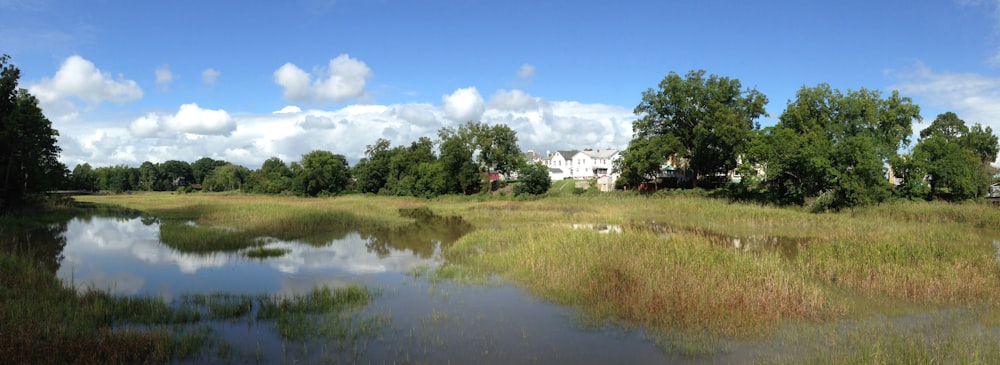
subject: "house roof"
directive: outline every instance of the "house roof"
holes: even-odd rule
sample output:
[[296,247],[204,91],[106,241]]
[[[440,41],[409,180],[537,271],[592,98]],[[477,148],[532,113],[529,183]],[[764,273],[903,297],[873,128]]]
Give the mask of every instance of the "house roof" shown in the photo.
[[563,157],[563,158],[568,159],[572,158],[575,154],[579,152],[578,150],[565,150],[561,151],[555,151],[559,154]]
[[581,152],[592,158],[599,159],[608,159],[612,157],[619,152],[615,149],[600,149],[598,150],[585,150]]
[[556,168],[549,168],[549,172],[559,174],[563,173],[562,169]]

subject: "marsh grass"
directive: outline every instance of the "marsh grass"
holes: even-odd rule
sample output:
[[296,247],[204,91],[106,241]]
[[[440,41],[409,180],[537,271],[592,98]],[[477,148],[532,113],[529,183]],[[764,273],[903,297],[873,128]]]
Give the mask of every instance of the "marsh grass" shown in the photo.
[[294,340],[323,337],[342,341],[345,345],[372,335],[386,320],[376,317],[356,318],[357,310],[368,304],[378,293],[356,286],[335,289],[321,287],[300,295],[198,294],[181,296],[178,303],[167,304],[160,298],[129,296],[114,296],[91,288],[81,293],[67,287],[51,272],[24,258],[0,252],[0,357],[7,363],[136,363],[159,362],[204,356],[211,347],[223,350],[229,346],[204,327],[199,330],[198,324],[214,321],[245,321],[250,324],[275,323],[281,335]]
[[251,258],[256,258],[261,259],[275,257],[280,257],[285,255],[291,252],[291,250],[287,248],[261,247],[254,247],[245,251],[244,255]]
[[[426,200],[372,196],[351,196],[323,199],[204,195],[84,197],[94,201],[193,219],[207,226],[220,225],[256,234],[273,228],[281,232],[321,231],[340,225],[361,224],[398,228],[415,218],[399,217],[399,211],[424,212],[423,208],[438,216],[460,216],[477,229],[444,250],[449,262],[427,274],[428,280],[487,282],[496,275],[513,280],[539,296],[578,308],[583,316],[596,323],[612,322],[630,326],[643,326],[663,336],[665,349],[695,356],[726,351],[724,338],[763,338],[791,325],[815,328],[850,319],[867,318],[876,313],[904,316],[934,308],[971,306],[983,308],[981,318],[1000,318],[1000,268],[995,240],[1000,239],[1000,211],[985,205],[905,202],[817,215],[799,209],[735,203],[692,195],[639,195],[616,192],[608,194],[554,195],[539,200],[483,199],[476,197],[445,197]],[[885,354],[897,353],[916,362],[927,358],[976,362],[980,357],[921,355],[917,348],[937,345],[909,335],[906,328],[892,325],[848,333],[858,338],[857,343],[879,343],[890,352],[850,352],[845,362],[882,362]],[[745,253],[718,244],[718,237],[786,237],[804,242],[794,256],[785,257],[776,252]],[[955,337],[955,341],[970,341],[974,345],[954,347],[997,358],[992,346],[977,347],[995,337]],[[619,235],[567,228],[574,224],[605,224],[626,226]],[[637,227],[652,225],[670,227],[669,235]],[[993,332],[999,321],[978,323]]]

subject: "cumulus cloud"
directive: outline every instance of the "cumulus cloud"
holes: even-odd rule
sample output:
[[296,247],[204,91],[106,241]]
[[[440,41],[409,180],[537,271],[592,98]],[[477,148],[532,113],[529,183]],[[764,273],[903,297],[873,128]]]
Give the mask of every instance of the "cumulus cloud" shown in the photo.
[[217,81],[221,73],[221,72],[212,68],[208,68],[203,71],[201,75],[202,80],[203,84],[208,85],[214,85]]
[[284,88],[283,97],[288,101],[322,104],[336,103],[351,99],[358,99],[366,96],[365,89],[367,81],[372,75],[372,71],[365,63],[346,54],[342,54],[331,60],[326,68],[317,68],[312,75],[291,63],[286,63],[273,73],[275,83]]
[[443,106],[444,110],[449,118],[453,121],[458,122],[475,121],[479,120],[485,110],[484,100],[475,87],[457,89],[451,94],[442,96]]
[[169,91],[170,85],[174,81],[174,76],[168,65],[162,65],[155,70],[155,81],[157,85],[161,91]]
[[[913,97],[921,102],[922,106],[928,106],[954,112],[968,123],[980,123],[984,125],[989,125],[995,130],[1000,130],[1000,121],[996,117],[1000,112],[1000,78],[974,73],[935,72],[929,67],[923,64],[917,64],[912,70],[895,73],[898,83],[890,88],[899,90],[902,94]],[[929,120],[933,120],[934,115],[925,115]]]
[[290,105],[286,106],[279,110],[272,112],[272,114],[281,114],[294,113],[298,113],[302,111],[300,107]]
[[532,79],[535,75],[535,67],[530,64],[523,64],[517,72],[517,77],[521,79]]
[[293,106],[282,108],[280,113],[240,114],[238,126],[225,111],[204,109],[189,103],[173,113],[150,113],[134,119],[125,127],[86,128],[77,123],[66,129],[59,143],[65,146],[61,159],[72,166],[76,163],[87,162],[96,167],[118,164],[137,166],[145,161],[160,162],[169,159],[193,161],[206,156],[225,160],[251,168],[259,168],[268,157],[278,157],[288,163],[300,160],[302,155],[314,150],[325,150],[344,155],[352,165],[364,156],[365,147],[380,138],[388,138],[393,146],[408,145],[421,137],[436,139],[440,128],[451,126],[457,121],[478,120],[488,125],[505,124],[517,132],[520,147],[537,151],[590,148],[624,148],[631,138],[631,123],[635,118],[630,109],[614,105],[588,104],[569,101],[549,101],[518,90],[498,90],[486,104],[475,88],[465,88],[444,96],[440,105],[418,103],[383,105],[351,105],[328,110],[314,109],[303,110]]
[[120,74],[116,79],[108,73],[100,70],[90,61],[78,55],[74,55],[64,60],[56,74],[50,78],[45,78],[28,86],[28,91],[38,98],[40,106],[48,117],[55,122],[64,122],[73,120],[79,117],[81,109],[80,102],[87,103],[90,108],[106,101],[124,103],[142,98],[143,92],[135,81],[126,79]]
[[227,135],[236,129],[236,123],[225,110],[202,109],[195,103],[181,105],[177,113],[170,115],[151,113],[137,119],[130,124],[129,131],[136,137],[151,137],[157,135],[161,132],[173,132],[200,135]]
[[515,89],[509,91],[501,89],[492,95],[489,102],[489,106],[494,109],[504,110],[519,111],[529,110],[538,108],[539,100],[523,91]]
[[106,101],[122,103],[139,99],[143,97],[143,91],[135,81],[126,79],[120,74],[116,79],[108,73],[100,70],[90,61],[78,55],[74,55],[66,59],[52,78],[45,78],[36,84],[30,86],[29,91],[38,98],[42,103],[59,101],[68,97],[73,97],[89,103],[96,104]]

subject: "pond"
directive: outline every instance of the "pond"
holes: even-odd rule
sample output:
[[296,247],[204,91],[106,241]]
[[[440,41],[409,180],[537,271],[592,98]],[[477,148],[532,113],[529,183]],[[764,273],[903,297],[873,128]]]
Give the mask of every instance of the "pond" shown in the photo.
[[65,221],[51,224],[39,231],[19,232],[20,240],[40,248],[33,253],[69,285],[82,289],[94,288],[120,295],[158,296],[169,303],[191,295],[216,293],[283,294],[304,293],[319,286],[342,287],[353,283],[381,293],[353,317],[373,320],[377,325],[347,347],[330,345],[323,337],[293,341],[277,334],[274,326],[238,321],[209,322],[208,329],[229,344],[237,362],[252,361],[265,363],[345,361],[371,363],[443,363],[447,362],[512,363],[660,363],[684,359],[664,352],[642,331],[610,327],[594,328],[581,324],[574,310],[544,302],[511,285],[495,279],[484,285],[468,285],[451,281],[439,281],[421,273],[444,264],[442,250],[472,228],[460,220],[446,219],[393,230],[336,232],[300,241],[265,238],[265,247],[281,249],[282,256],[250,259],[244,251],[194,253],[178,251],[160,241],[161,227],[167,224],[196,225],[191,222],[165,222],[138,212],[99,207]]

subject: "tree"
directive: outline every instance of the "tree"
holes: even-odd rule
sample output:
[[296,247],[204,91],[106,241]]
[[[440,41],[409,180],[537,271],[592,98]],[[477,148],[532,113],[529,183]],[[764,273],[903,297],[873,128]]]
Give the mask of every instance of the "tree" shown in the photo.
[[472,157],[473,152],[461,138],[457,136],[452,136],[443,141],[440,146],[441,151],[439,162],[442,168],[445,189],[443,193],[450,193],[454,194],[458,193],[467,195],[479,192],[481,187],[477,165],[473,162]]
[[517,144],[517,133],[504,124],[490,126],[480,122],[469,121],[455,129],[451,128],[442,128],[438,133],[443,145],[445,140],[455,139],[463,143],[470,152],[475,160],[484,187],[489,187],[489,172],[493,170],[501,174],[508,175],[513,172],[519,170],[524,163],[523,154]]
[[345,189],[350,179],[350,171],[346,158],[341,155],[337,155],[327,151],[317,150],[303,155],[301,163],[294,163],[292,167],[293,177],[293,190],[298,194],[307,196],[334,195]]
[[550,188],[552,183],[548,171],[547,167],[540,163],[536,163],[527,165],[520,170],[519,177],[522,184],[515,187],[514,194],[519,195],[524,193],[528,194],[537,195],[545,194]]
[[385,185],[390,172],[389,170],[391,158],[390,145],[390,140],[379,138],[374,144],[366,146],[365,157],[360,160],[354,167],[352,171],[358,191],[365,193],[378,193]]
[[56,145],[58,133],[38,106],[38,100],[24,89],[17,88],[21,70],[9,63],[9,55],[1,55],[0,60],[0,210],[21,204],[29,195],[43,192],[63,185],[63,180],[67,174],[67,168],[57,159],[61,149]]
[[[765,114],[764,107],[768,101],[765,95],[754,89],[743,89],[739,80],[711,75],[705,78],[705,70],[689,71],[684,79],[673,71],[660,82],[658,90],[649,89],[642,94],[642,101],[633,112],[641,118],[632,123],[636,139],[651,139],[655,136],[663,136],[667,138],[656,142],[678,143],[668,149],[678,149],[679,156],[689,160],[690,172],[696,180],[701,181],[708,176],[726,172],[735,168],[737,156],[744,151],[745,145],[752,132],[760,127],[755,120]],[[639,170],[640,175],[648,171]]]
[[81,164],[78,164],[72,171],[70,179],[70,186],[72,189],[93,191],[98,190],[97,185],[97,177],[96,173],[89,163],[85,163]]
[[250,171],[244,167],[228,163],[214,169],[204,180],[202,184],[202,189],[206,191],[226,191],[241,190],[244,182],[249,178]]
[[202,184],[205,178],[217,168],[228,164],[228,162],[221,160],[215,160],[208,157],[204,157],[199,159],[190,165],[192,172],[192,179],[191,183],[198,184]]
[[174,160],[168,160],[158,165],[159,177],[156,190],[163,191],[174,190],[181,184],[189,184],[194,181],[193,172],[189,163],[184,161]]
[[[975,198],[986,194],[996,170],[990,164],[995,161],[998,148],[998,140],[989,127],[984,128],[978,124],[969,129],[965,122],[952,112],[947,112],[937,116],[930,126],[921,131],[919,140],[912,154],[914,162],[926,173],[929,187],[926,198],[931,199],[940,198],[951,201],[957,201]],[[923,176],[912,176],[911,179],[923,179]]]
[[755,143],[749,155],[753,162],[767,167],[764,185],[777,202],[799,204],[815,199],[813,206],[815,210],[835,209],[877,203],[889,197],[891,187],[883,169],[886,164],[899,159],[898,150],[908,146],[913,120],[920,120],[919,107],[895,91],[885,99],[879,91],[862,89],[844,94],[826,84],[821,84],[815,87],[803,87],[789,103],[777,124],[762,131],[759,142]]
[[293,173],[290,168],[278,157],[272,157],[264,161],[261,168],[251,173],[247,180],[247,189],[256,193],[277,194],[291,190]]
[[637,136],[630,141],[628,146],[622,153],[622,158],[615,162],[615,168],[620,174],[618,185],[623,186],[637,186],[643,183],[651,181],[655,184],[660,173],[664,162],[672,155],[680,152],[682,148],[673,135],[654,135],[652,136]]

